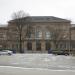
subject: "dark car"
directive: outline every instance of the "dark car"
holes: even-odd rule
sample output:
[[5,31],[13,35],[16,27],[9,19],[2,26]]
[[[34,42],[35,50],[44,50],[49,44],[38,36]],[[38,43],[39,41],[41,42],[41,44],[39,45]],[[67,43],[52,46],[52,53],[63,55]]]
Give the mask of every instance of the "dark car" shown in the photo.
[[51,50],[50,54],[51,52],[51,54],[60,55],[69,55],[69,53],[67,51],[63,50],[57,50],[59,51],[55,50]]

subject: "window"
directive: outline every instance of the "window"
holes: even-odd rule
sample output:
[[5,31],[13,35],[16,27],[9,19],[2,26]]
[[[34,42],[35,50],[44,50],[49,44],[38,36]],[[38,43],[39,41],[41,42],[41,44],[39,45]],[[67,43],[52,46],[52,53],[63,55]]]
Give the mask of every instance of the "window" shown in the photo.
[[51,34],[48,30],[45,34],[46,39],[50,39],[51,38]]
[[71,48],[75,48],[75,41],[71,41]]
[[4,39],[2,40],[6,39],[6,34],[4,33],[0,33],[0,39]]
[[36,38],[42,38],[42,32],[40,31],[36,31]]
[[59,44],[59,48],[63,50],[66,49],[66,42],[63,42]]
[[29,32],[27,36],[29,37],[27,38],[32,38],[32,34],[30,33]]

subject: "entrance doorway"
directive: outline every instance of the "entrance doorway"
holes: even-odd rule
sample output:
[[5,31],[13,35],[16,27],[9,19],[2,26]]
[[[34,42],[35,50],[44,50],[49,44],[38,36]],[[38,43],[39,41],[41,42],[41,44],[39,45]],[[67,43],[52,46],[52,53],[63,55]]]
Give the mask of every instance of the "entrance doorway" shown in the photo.
[[46,41],[45,46],[47,51],[51,49],[51,46],[50,41]]
[[39,51],[41,50],[41,42],[40,41],[36,41],[36,50]]
[[32,50],[32,42],[30,40],[27,44],[27,50]]

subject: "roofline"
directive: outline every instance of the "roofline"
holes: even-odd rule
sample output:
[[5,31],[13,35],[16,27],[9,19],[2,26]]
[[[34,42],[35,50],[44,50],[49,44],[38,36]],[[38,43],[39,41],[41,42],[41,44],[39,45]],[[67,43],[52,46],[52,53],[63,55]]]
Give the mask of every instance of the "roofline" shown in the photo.
[[[48,21],[48,22],[72,22],[70,20],[64,19],[63,18],[55,17],[55,16],[30,16],[32,18],[32,17],[55,17],[55,18],[61,19],[62,21]],[[17,19],[11,20],[8,21],[8,23],[14,22],[13,21]],[[19,19],[23,19],[27,17],[19,18]],[[64,20],[64,21],[63,21]],[[43,21],[44,22],[44,21]],[[47,21],[46,22],[47,22]],[[35,23],[35,22],[34,23]]]

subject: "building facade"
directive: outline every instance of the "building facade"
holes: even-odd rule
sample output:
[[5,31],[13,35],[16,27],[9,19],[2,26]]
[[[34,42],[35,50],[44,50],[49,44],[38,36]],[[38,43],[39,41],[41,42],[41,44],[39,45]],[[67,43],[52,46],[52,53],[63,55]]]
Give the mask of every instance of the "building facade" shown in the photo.
[[[24,23],[22,26],[21,35],[21,41],[19,40],[20,38],[20,32],[19,32],[17,27],[18,27],[15,22],[16,21],[12,20],[8,22],[8,26],[6,27],[7,31],[4,32],[6,32],[6,36],[7,40],[6,38],[7,43],[6,44],[6,48],[16,50],[18,53],[20,48],[20,42],[22,47],[21,49],[26,53],[30,53],[28,52],[33,53],[44,53],[49,52],[47,51],[51,49],[52,50],[58,49],[65,50],[69,50],[73,49],[71,47],[73,46],[70,46],[72,42],[71,42],[73,37],[75,36],[71,35],[74,33],[71,33],[75,31],[72,31],[70,34],[71,25],[70,21],[65,19],[57,18],[59,17],[47,16],[32,16],[30,17],[30,21],[27,25],[25,22],[25,18],[22,18],[22,19]],[[29,30],[28,32],[28,28],[26,27],[30,26]]]
[[7,25],[0,25],[0,49],[5,49],[7,46]]

